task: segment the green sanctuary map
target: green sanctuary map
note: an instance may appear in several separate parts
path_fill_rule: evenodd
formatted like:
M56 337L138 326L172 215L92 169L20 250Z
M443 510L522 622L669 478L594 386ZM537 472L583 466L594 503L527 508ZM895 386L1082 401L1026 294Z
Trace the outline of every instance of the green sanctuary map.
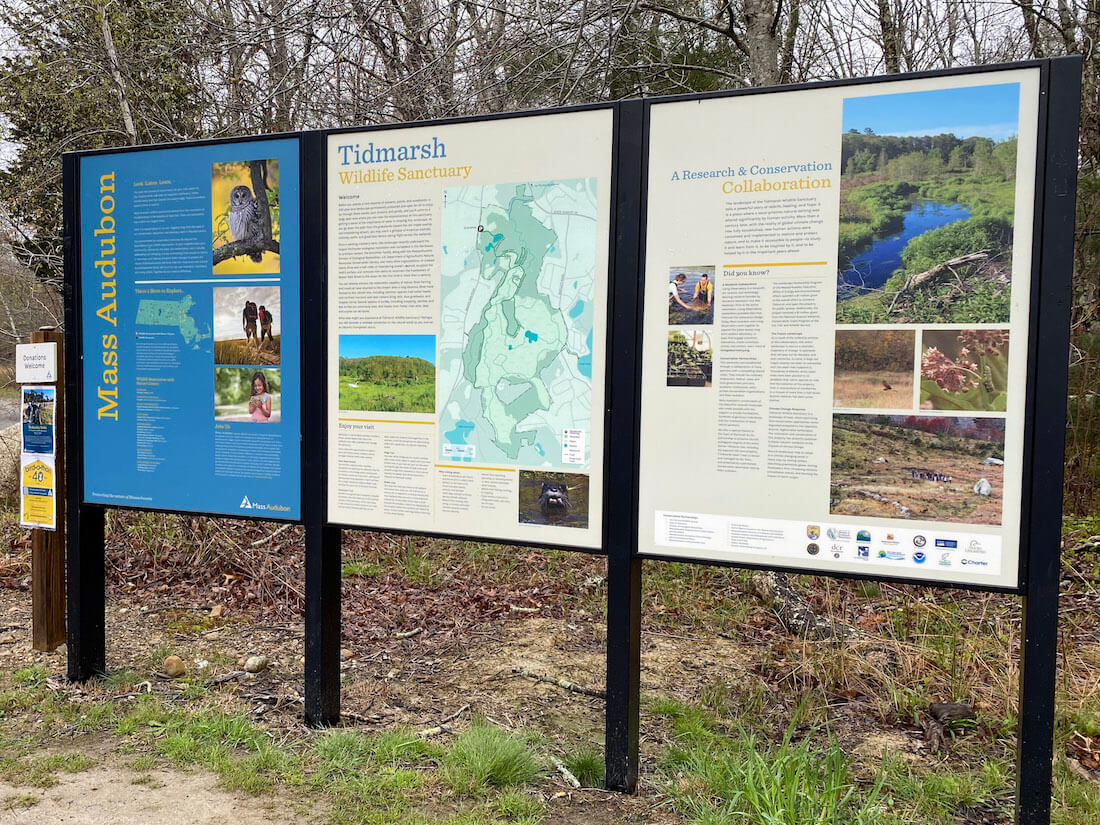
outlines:
M442 252L441 321L437 386L440 408L440 461L573 468L588 467L592 411L593 300L596 253L596 179L581 179L449 188L444 191L441 222Z
M197 349L202 341L212 336L208 325L202 332L190 313L195 301L189 294L176 299L141 299L138 305L135 322L139 325L163 326L177 329L183 337L184 343Z

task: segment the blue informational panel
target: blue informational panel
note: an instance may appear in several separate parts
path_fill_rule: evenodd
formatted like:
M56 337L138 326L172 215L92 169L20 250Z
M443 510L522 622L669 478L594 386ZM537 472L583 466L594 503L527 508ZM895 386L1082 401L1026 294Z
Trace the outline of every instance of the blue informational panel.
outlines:
M80 207L83 356L84 499L89 503L282 519L300 517L300 327L299 148L295 138L85 156L80 161Z

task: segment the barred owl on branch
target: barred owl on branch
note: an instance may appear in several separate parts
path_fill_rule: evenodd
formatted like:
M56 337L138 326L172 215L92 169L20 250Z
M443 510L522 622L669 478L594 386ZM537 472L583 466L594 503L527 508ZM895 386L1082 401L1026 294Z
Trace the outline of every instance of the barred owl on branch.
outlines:
M237 185L230 191L229 202L228 225L229 231L234 240L242 241L263 240L263 225L259 205L250 188L244 185ZM258 263L262 261L263 252L255 252L250 254L251 260Z

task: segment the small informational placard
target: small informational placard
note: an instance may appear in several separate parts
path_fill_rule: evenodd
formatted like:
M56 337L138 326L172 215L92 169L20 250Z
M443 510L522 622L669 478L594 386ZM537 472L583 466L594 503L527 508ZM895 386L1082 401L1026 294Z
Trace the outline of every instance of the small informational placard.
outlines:
M55 460L53 455L22 453L21 458L20 487L20 522L21 526L51 530L56 530L56 487Z
M652 104L650 122L640 434L639 553L647 555L1013 588L1018 582L1040 69L1030 68Z
M22 386L21 391L21 452L43 455L55 455L55 439L56 389L51 386Z
M293 138L88 155L80 158L80 236L83 355L83 426L84 498L90 503L291 520L300 516L300 329L299 142Z
M328 253L329 519L339 524L592 548L602 545L604 378L610 230L613 113L609 108L575 112L329 135L328 142Z
M16 382L21 384L32 383L49 383L57 381L57 346L53 341L44 343L20 344L16 345Z

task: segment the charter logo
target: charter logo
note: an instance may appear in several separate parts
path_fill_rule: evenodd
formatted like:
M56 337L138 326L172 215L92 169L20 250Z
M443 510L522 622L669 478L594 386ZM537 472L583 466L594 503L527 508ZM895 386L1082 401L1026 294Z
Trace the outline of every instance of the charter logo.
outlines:
M246 494L239 505L239 509L248 510L254 510L274 512L289 512L291 508L285 505L260 503L252 501Z

